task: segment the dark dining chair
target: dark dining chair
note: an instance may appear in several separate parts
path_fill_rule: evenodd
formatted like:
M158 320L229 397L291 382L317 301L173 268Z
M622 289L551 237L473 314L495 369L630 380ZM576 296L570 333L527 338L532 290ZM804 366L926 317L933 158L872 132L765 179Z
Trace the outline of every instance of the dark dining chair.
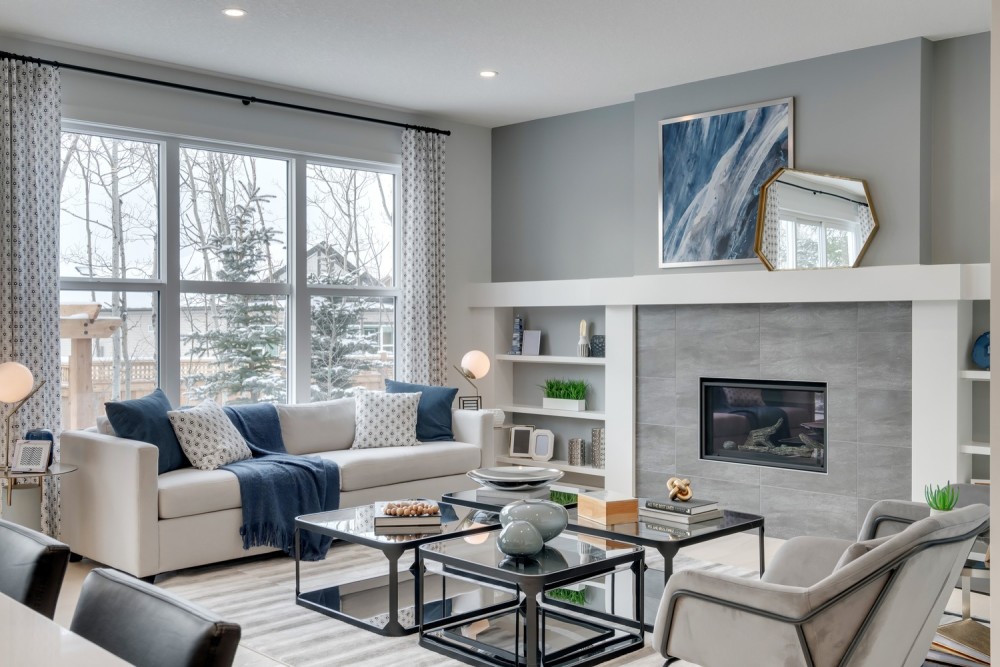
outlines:
M0 520L0 592L16 600L50 619L53 617L69 560L70 550L68 546L43 534L8 521Z
M70 630L138 667L228 667L232 665L241 636L241 629L238 624L226 622L208 610L188 602L162 589L115 570L101 568L91 571L85 579L71 623Z

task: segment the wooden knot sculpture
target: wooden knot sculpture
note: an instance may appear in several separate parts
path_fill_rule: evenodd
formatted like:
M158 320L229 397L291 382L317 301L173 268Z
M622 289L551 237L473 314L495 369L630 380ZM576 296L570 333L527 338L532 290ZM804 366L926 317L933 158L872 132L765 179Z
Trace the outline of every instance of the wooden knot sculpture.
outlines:
M673 477L667 480L667 486L670 499L686 502L693 498L693 492L690 487L691 481L688 479Z

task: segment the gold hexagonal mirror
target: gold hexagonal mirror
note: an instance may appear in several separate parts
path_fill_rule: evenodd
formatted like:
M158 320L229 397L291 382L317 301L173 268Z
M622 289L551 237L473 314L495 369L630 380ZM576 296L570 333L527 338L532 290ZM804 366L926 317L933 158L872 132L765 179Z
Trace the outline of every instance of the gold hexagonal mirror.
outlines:
M879 225L866 182L861 179L819 174L782 167L772 175L762 188L759 205L755 247L755 252L769 270L783 270L857 267L878 229Z

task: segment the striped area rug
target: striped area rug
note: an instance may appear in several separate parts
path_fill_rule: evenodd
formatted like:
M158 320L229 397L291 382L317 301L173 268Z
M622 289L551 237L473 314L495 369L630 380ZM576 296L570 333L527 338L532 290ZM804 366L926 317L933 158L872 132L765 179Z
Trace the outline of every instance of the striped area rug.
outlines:
M381 667L392 663L413 667L449 667L463 664L419 647L415 636L387 639L295 604L294 560L281 556L190 569L157 578L158 585L240 624L243 631L241 645L273 660L291 667L334 666ZM380 552L351 544L337 543L325 561L302 564L302 590L313 590L368 578L384 573L386 562ZM679 555L674 560L674 570L703 569L756 578L757 573L739 568L708 563ZM664 661L647 645L643 649L606 664L642 667L659 667ZM651 567L656 567L659 557L655 554L647 559Z

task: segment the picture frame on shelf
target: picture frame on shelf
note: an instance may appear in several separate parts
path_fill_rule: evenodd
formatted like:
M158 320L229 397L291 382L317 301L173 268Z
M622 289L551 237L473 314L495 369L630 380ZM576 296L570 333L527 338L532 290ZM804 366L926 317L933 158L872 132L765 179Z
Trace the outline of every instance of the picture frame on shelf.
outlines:
M793 97L786 98L667 119L659 122L659 268L670 268L726 264L758 263L754 247L760 187L780 167L793 167Z
M525 330L523 333L522 356L539 356L540 350L541 330Z
M531 459L531 437L534 430L533 426L516 425L510 428L509 457Z
M552 459L554 452L554 435L552 431L547 429L535 429L530 433L529 450L531 459L537 461L548 461Z
M52 445L51 441L41 440L29 440L23 439L16 442L14 452L14 456L11 462L11 472L21 472L25 473L32 472L39 473L44 472L49 468Z

